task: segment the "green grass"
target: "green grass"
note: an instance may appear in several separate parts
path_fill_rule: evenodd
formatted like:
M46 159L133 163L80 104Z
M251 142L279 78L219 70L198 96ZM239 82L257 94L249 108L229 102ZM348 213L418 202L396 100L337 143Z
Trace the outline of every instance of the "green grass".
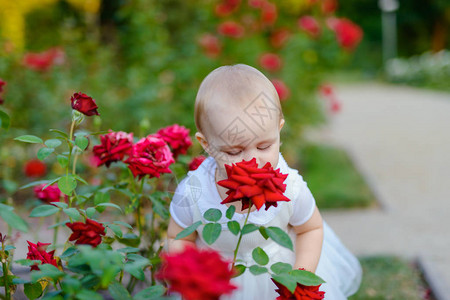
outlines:
M421 278L421 274L415 266L406 260L391 256L378 256L376 257L368 257L360 259L361 264L363 268L363 280L360 289L356 294L349 298L349 300L375 300L390 299L395 300L397 299L402 300L406 299L411 300L419 300L423 299L427 288Z
M366 207L376 204L374 196L361 175L355 168L352 162L346 152L340 149L334 147L323 145L314 145L312 144L305 147L301 153L299 170L315 198L317 204L320 209L329 208L345 208Z

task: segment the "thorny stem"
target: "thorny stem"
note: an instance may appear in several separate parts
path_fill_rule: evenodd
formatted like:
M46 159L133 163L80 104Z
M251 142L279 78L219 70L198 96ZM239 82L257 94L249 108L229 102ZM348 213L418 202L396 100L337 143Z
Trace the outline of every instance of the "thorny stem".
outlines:
M244 228L248 221L249 216L251 211L252 204L251 201L248 210L247 215L242 228L241 229L240 234L236 248L234 252L234 256L233 260L232 269L234 268L236 261L237 255L242 238L243 235L242 230Z
M56 226L54 230L53 241L53 245L56 245L57 241L58 232L59 228L59 224L58 226ZM55 224L58 224L60 221L61 211L58 211L55 218Z
M141 239L143 230L141 219L141 206L140 195L142 194L144 182L145 179L141 179L141 184L138 193L136 194L137 208L136 212L137 224L139 232L139 236Z

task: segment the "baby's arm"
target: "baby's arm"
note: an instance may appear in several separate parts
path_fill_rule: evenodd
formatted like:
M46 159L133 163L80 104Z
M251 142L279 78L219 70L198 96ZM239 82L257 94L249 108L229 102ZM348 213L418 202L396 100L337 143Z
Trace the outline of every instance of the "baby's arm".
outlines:
M311 218L305 223L301 225L293 227L296 233L295 250L296 248L296 259L294 269L303 268L314 273L318 264L321 252L323 239L323 225L322 218L318 209L316 206Z
M178 240L174 240L178 233L179 233L184 229L175 222L172 217L170 219L167 233L168 237L168 251L171 252L177 252L181 251L188 245L190 245L195 246L195 242L197 235L196 231L190 235L184 238Z

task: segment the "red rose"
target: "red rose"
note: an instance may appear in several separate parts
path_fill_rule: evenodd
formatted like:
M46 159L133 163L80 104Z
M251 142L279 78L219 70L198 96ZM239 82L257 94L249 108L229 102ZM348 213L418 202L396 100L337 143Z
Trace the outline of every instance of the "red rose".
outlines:
M38 71L46 71L54 65L60 65L64 63L65 59L65 55L64 51L60 48L51 48L47 50L39 53L28 53L24 55L23 61L24 65L33 70Z
M161 173L171 173L169 167L174 161L173 156L168 146L164 140L155 136L149 136L142 139L133 146L132 155L125 161L135 177L139 176L140 179L148 174L151 177L158 177L159 179Z
M216 36L212 34L205 34L200 37L199 42L200 45L204 51L207 56L213 58L217 57L220 53L222 49L222 46L220 41L217 36Z
M221 295L230 294L236 287L229 282L234 273L230 268L228 263L222 259L218 252L209 248L203 250L192 247L186 247L183 252L172 254L162 254L162 266L156 277L160 279L168 281L170 290L179 293L187 300L218 300Z
M276 71L280 69L282 65L282 63L281 58L276 54L270 53L266 53L262 55L261 56L259 60L259 64L264 68L269 71Z
M117 132L114 132L110 129L108 134L102 135L100 136L101 144L93 147L93 151L94 155L97 159L97 167L105 164L108 168L112 162L122 161L125 155L130 155L133 145L133 134L131 133L129 134L121 131Z
M76 110L82 113L87 116L98 115L100 114L97 111L98 107L95 102L95 100L83 93L74 93L74 94L71 98L71 103L72 109Z
M69 236L69 241L73 241L76 240L75 244L86 244L90 245L94 247L98 246L102 241L101 236L105 236L105 227L100 223L93 220L87 218L85 223L80 222L66 223L66 225L74 232Z
M41 177L45 175L46 173L46 164L45 164L39 160L35 159L34 159L27 162L26 163L24 167L24 172L26 176L31 177Z
M319 88L321 96L326 100L328 100L329 104L329 108L332 113L336 113L340 111L341 109L341 103L338 98L334 90L333 86L332 86L328 84L324 84L319 87Z
M244 34L244 27L241 25L233 21L226 21L222 23L221 23L218 28L218 32L223 35L226 36L234 38L241 38Z
M268 2L264 2L261 7L261 20L263 24L270 25L274 24L278 16L277 9L276 5L272 3Z
M6 81L4 81L4 80L0 78L0 93L4 92L3 91L4 86L6 85Z
M250 7L257 8L261 8L266 1L267 0L248 0L248 4Z
M27 242L29 246L28 247L27 259L32 260L39 260L43 263L40 264L50 264L56 267L57 267L57 263L55 257L54 259L54 254L55 250L48 252L45 251L47 247L51 243L43 243L37 242L39 243L35 244L28 241ZM40 270L37 264L32 266L31 265L31 270Z
M276 48L281 48L289 39L291 35L290 31L287 29L280 29L276 31L271 35L270 40L271 45Z
M299 19L298 24L299 28L307 33L310 37L315 38L317 38L320 34L320 27L318 22L314 17L310 16L304 16Z
M337 10L338 6L338 4L337 0L322 0L321 6L321 10L323 14L332 14Z
M281 80L277 79L276 79L271 80L271 81L275 88L278 94L280 101L283 101L290 97L290 91L286 84Z
M335 32L337 41L342 48L348 51L353 51L362 39L363 35L363 31L358 25L347 19L343 18L329 18L327 21L328 26Z
M59 188L55 185L51 185L43 189L46 185L47 184L41 184L34 187L34 191L35 197L39 199L44 202L51 204L51 202L60 202L62 194Z
M197 169L206 158L205 156L201 155L200 156L194 157L189 164L189 170L191 170L192 171Z
M239 162L232 165L225 165L228 177L228 179L219 181L219 185L229 189L227 192L227 198L222 201L221 204L231 203L237 201L242 201L242 211L250 206L250 202L255 205L258 211L264 204L267 211L270 206L277 206L277 201L291 201L283 195L287 185L283 183L287 175L281 174L279 169L275 170L268 161L262 168L258 168L255 157L252 160Z
M319 300L324 298L325 292L318 290L321 285L315 286L307 286L297 283L297 287L293 293L283 285L272 279L272 280L278 288L276 291L280 296L275 299L278 300Z
M179 126L178 124L175 124L161 129L157 132L156 136L162 139L169 145L173 152L173 156L176 158L179 154L186 154L187 150L192 144L191 138L189 136L189 130L183 126Z

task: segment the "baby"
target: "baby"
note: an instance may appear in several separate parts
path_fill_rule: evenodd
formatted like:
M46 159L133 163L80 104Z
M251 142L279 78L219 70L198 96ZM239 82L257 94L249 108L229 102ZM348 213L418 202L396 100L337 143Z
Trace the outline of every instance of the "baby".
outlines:
M203 241L201 234L202 226L188 237L178 240L174 239L183 229L200 220L204 222L203 215L209 208L220 209L224 216L227 206L235 205L236 213L233 217L242 227L247 211L241 209L239 202L220 204L226 197L227 190L216 183L227 178L225 165L255 158L260 168L270 161L272 166L288 176L285 182L287 187L284 195L292 201L282 202L266 211L262 209L258 211L253 205L247 222L260 226L276 226L289 233L294 243L295 253L280 246L270 239L266 240L257 232L245 235L238 253L238 259L250 266L254 263L250 254L255 247L262 247L270 258L270 263L285 262L293 265L293 269L304 268L321 276L327 283L322 286L326 293L325 299L344 299L358 289L361 273L359 263L353 255L343 246L335 235L323 221L308 187L296 170L289 168L279 151L280 147L280 132L285 122L277 92L271 82L259 71L252 67L240 64L232 66L223 66L210 73L203 81L199 89L195 104L195 120L197 128L196 138L209 156L196 171L189 172L187 176L178 186L170 207L171 217L168 230L169 251L178 251L188 244L216 249L226 257L233 257L237 237L228 231L225 217L218 222L222 224L222 234L216 242L210 246ZM247 271L233 281L241 288L226 299L275 299L277 294L268 274L256 276Z

